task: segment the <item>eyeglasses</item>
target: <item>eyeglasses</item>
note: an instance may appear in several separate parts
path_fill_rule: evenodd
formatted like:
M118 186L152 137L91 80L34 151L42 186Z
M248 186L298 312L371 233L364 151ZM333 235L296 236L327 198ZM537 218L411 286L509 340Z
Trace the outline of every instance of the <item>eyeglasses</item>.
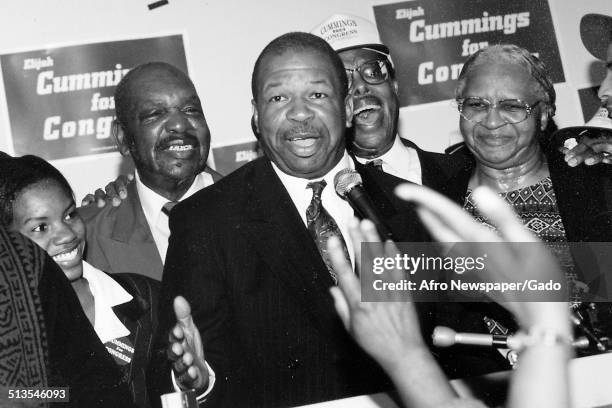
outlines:
M533 104L529 104L519 99L507 99L492 103L488 99L477 97L466 97L468 98L457 99L458 109L462 117L471 122L476 123L481 123L488 115L492 109L497 109L499 116L503 119L506 124L514 124L519 123L527 119L532 114L533 110L541 101L537 101Z
M376 85L385 82L389 77L389 70L386 61L376 59L374 60L367 61L355 68L345 68L348 78L348 85L350 89L353 84L353 76L354 72L358 72L363 80L364 81L369 84Z

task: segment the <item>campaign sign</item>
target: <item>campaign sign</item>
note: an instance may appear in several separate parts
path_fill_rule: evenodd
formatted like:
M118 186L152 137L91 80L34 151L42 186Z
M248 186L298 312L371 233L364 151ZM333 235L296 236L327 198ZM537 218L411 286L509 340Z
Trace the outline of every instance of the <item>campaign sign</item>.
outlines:
M261 150L257 141L243 143L230 145L213 148L212 152L214 159L216 171L223 175L227 175L247 163L263 155Z
M547 0L520 0L510 1L488 0L416 0L404 2L374 6L374 14L382 42L389 47L395 65L399 87L400 106L407 106L435 102L454 98L454 89L463 64L467 58L481 48L500 43L516 44L539 56L547 66L554 83L565 81L554 28Z
M162 61L170 63L187 73L186 58L181 34L161 37L52 48L4 55L0 56L14 150L16 155L33 154L50 160L116 151L115 142L111 136L111 126L114 115L114 88L130 69L145 62Z

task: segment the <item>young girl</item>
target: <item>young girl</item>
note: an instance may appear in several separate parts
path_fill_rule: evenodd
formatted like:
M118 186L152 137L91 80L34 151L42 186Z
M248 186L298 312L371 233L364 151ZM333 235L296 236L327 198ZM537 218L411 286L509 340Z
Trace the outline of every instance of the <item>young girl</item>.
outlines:
M144 276L132 274L120 274L108 275L83 261L86 245L86 227L77 210L70 186L61 173L46 161L35 156L25 156L18 158L0 155L0 223L8 229L20 232L44 249L61 268L73 287L84 311L103 344L122 370L123 376L122 380L128 382L135 403L141 408L149 405L146 393L145 372L153 332L156 324L158 283Z

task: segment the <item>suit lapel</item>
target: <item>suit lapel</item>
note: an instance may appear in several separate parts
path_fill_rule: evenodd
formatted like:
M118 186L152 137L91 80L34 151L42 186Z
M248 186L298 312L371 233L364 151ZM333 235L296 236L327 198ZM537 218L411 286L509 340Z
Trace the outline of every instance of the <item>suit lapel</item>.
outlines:
M112 309L121 322L130 332L128 336L135 350L139 350L146 339L141 338L144 334L139 319L148 311L144 308L147 303L134 288L121 278L121 274L116 275L111 275L125 290L133 296L132 301L114 306ZM134 353L132 361L129 366L128 377L128 382L131 382L133 376L135 367L140 367L147 362L142 361L136 361L142 353Z
M431 240L428 234L420 223L413 204L405 202L396 197L394 191L395 187L407 181L404 180L361 164L355 161L355 169L359 172L362 177L364 188L368 194L386 226L391 230L395 241L418 242Z
M464 150L451 155L441 154L425 151L410 141L405 139L399 138L405 146L415 149L418 155L421 168L422 185L429 187L445 195L460 205L462 205L466 189L463 187L467 186L467 182L463 183L450 182L459 174L463 174L470 165L470 157Z
M124 271L158 271L160 277L163 266L163 262L154 241L140 202L135 183L128 184L128 197L122 205L117 208L117 214L114 221L111 238L125 248L126 254L120 257L113 257L116 261L122 263L113 270ZM138 251L138 256L132 256L133 251ZM131 265L129 264L136 262L136 264Z
M329 330L329 319L336 320L333 302L328 290L333 283L331 278L315 244L304 225L289 195L268 161L264 159L260 165L255 168L250 180L247 180L249 198L248 202L253 204L246 212L246 222L241 230L249 236L249 240L265 262L310 314L321 330Z

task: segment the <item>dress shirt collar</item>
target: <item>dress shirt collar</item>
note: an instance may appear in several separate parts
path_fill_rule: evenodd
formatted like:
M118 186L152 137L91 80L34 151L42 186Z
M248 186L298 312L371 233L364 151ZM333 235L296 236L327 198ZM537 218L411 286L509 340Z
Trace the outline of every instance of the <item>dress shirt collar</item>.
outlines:
M383 162L388 164L394 171L398 171L396 163L405 163L407 155L410 155L410 151L413 150L404 145L400 139L399 135L396 135L393 145L386 153L379 157Z
M350 238L348 227L354 215L354 211L347 201L340 197L335 191L334 180L335 175L341 170L348 168L354 170L354 163L346 151L334 168L321 178L313 179L305 179L289 175L283 172L272 162L272 166L291 198L291 199L299 214L305 227L307 226L306 211L313 197L313 190L307 187L307 183L318 181L324 179L327 184L322 193L321 198L322 204L328 212L335 220L345 240L353 266L354 264L354 249L353 244Z
M136 187L145 216L150 226L156 225L159 217L162 213L161 209L169 200L146 186L141 180L136 170L135 177ZM202 172L197 175L189 189L186 192L179 200L180 201L185 199L213 183L212 176L208 173Z
M365 158L356 156L355 157L358 162L362 164L365 164L373 160L378 159L382 160L385 163L387 163L399 160L405 160L406 158L401 155L405 154L408 149L401 141L399 135L397 134L394 140L393 144L390 149L381 156Z
M304 200L306 199L307 206L312 197L312 190L307 188L307 184L311 182L319 181L323 179L326 181L327 185L323 192L324 196L328 191L333 191L335 195L334 179L335 175L341 170L347 168L354 169L354 164L347 152L345 150L342 157L335 167L322 177L314 179L308 179L296 177L283 172L273 161L271 163L274 170L299 210L302 209ZM300 203L295 202L299 198ZM303 216L305 220L305 211L304 212Z
M380 156L375 158L362 158L356 156L356 160L360 163L364 164L375 159L382 160L383 171L389 174L399 177L417 184L422 184L422 173L418 153L414 148L404 145L399 135L396 135L393 145L387 152Z
M131 301L133 298L122 286L109 276L86 262L83 262L83 278L87 280L91 292L94 298L95 321L94 328L102 343L129 335L130 331L123 325L112 309L112 307Z

